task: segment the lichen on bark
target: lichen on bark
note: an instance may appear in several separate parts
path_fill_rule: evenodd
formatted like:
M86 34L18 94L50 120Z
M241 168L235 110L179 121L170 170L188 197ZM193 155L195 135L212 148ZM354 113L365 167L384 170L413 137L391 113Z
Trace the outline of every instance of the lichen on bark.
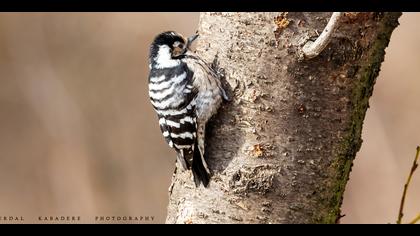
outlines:
M334 223L338 221L341 213L340 209L342 202L346 184L349 178L354 159L362 144L361 134L365 115L369 106L369 99L372 95L375 82L380 70L381 63L384 61L385 53L385 48L388 46L392 32L398 25L397 19L402 13L386 14L374 14L374 19L383 23L378 26L380 27L376 36L368 47L369 49L365 52L369 57L365 60L368 62L361 65L356 73L360 79L359 82L355 83L355 87L352 91L351 102L353 106L351 118L352 123L347 136L339 147L339 153L337 157L337 162L335 165L338 169L339 177L335 187L331 188L336 192L336 197L331 202L331 211L329 215L318 222L323 223Z

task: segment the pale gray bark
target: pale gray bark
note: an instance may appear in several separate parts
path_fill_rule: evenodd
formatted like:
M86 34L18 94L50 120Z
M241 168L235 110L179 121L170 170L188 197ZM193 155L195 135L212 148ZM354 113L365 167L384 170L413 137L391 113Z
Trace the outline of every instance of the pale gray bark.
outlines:
M361 136L362 125L376 78L392 31L398 24L399 13L354 13L344 14L327 47L315 58L308 60L299 60L299 52L308 40L314 40L326 25L332 13L202 13L200 19L198 53L211 62L217 53L219 64L224 70L234 100L224 105L209 127L207 142L208 162L214 174L209 188L195 188L189 172L177 172L173 180L168 211L167 223L335 223L339 219L343 193L351 168L353 160L362 143Z

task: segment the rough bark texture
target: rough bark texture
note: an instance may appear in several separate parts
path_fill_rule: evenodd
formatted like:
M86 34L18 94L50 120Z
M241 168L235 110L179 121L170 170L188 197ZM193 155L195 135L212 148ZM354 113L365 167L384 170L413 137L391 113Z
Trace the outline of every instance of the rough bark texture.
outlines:
M209 62L218 54L219 65L226 70L226 79L234 100L225 105L209 126L207 142L208 162L214 174L209 188L195 188L189 172L176 173L170 195L167 223L334 223L339 221L343 193L355 156L361 145L361 131L370 96L393 29L397 26L400 13L353 13L345 14L329 45L319 56L310 60L298 60L300 48L310 39L314 40L327 23L332 13L201 13L199 29L200 37L197 51Z

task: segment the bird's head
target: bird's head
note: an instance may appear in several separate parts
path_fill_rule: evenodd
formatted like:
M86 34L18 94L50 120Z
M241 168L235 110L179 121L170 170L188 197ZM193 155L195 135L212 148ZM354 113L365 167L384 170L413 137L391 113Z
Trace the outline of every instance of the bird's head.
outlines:
M150 52L150 56L151 62L156 61L175 59L179 59L189 50L192 43L198 36L198 33L188 38L183 37L182 35L173 31L166 31L156 36L151 45Z

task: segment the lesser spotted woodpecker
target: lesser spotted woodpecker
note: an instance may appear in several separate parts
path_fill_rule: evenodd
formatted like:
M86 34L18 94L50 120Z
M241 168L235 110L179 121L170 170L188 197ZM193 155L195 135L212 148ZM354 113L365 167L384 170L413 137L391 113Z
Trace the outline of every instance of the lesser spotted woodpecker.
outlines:
M192 170L195 184L198 188L201 182L207 188L210 178L210 171L205 159L205 136L206 124L211 117L216 113L221 104L223 99L228 99L221 83L218 73L197 55L190 50L190 45L199 35L192 36L187 39L175 32L171 31L167 31L156 36L150 48L149 63L150 72L149 75L149 96L152 104L158 116L160 128L167 143L177 151L177 160L180 164L183 170Z

